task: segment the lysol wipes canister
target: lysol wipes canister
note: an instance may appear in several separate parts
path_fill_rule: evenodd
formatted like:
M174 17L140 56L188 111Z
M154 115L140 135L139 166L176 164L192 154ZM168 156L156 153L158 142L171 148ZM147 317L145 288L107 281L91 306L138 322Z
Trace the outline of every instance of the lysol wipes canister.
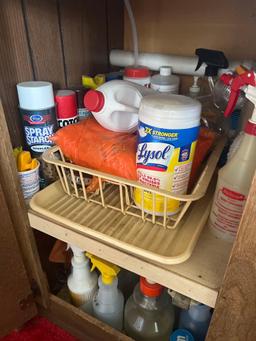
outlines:
M76 96L75 92L71 90L58 90L55 96L55 100L57 108L57 119L59 128L65 127L66 126L70 124L77 123L78 121L77 105Z
M164 94L157 94L143 97L139 111L138 140L136 159L138 181L143 184L148 185L171 192L174 194L184 194L186 193L200 125L201 104L197 101L185 96ZM134 192L134 198L135 202L138 207L143 207L145 212L152 213L154 208L155 214L160 216L164 214L164 197L156 194L154 200L152 193L148 191L143 191L137 188ZM166 213L171 216L179 211L179 200L167 199ZM143 196L145 202L142 204Z
M53 142L48 139L50 138L57 129L57 123L56 119L54 97L52 84L50 82L36 81L31 81L27 82L24 82L17 84L17 88L20 112L22 116L24 132L27 147L33 156L40 156L44 151L53 146Z

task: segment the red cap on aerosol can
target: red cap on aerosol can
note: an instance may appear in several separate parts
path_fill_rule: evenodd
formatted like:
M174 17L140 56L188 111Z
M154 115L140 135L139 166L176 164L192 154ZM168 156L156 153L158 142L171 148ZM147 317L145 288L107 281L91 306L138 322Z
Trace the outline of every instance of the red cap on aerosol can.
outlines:
M63 127L69 124L75 123L78 121L77 108L76 95L74 91L70 90L58 90L56 93L55 97L55 101L57 105L57 118L59 126L59 127Z

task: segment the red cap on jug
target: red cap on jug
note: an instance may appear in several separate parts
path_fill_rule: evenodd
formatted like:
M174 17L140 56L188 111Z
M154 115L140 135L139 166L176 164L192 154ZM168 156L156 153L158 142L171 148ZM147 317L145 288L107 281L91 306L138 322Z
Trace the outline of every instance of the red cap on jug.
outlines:
M94 112L99 112L103 107L105 102L103 93L97 90L90 90L85 94L84 99L84 105L87 110Z
M163 288L160 284L154 283L149 283L144 277L140 277L140 289L143 294L149 297L155 297L160 296L163 290Z

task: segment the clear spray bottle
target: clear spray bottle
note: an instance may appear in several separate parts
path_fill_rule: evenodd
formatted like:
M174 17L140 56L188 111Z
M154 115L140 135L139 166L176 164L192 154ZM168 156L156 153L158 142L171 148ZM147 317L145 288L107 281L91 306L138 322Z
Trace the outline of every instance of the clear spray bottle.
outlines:
M119 267L96 256L86 253L87 257L91 258L92 266L92 271L96 266L101 273L101 274L98 280L99 289L95 294L93 298L93 315L100 320L113 327L122 331L123 325L124 296L118 288L118 280L117 275L121 269Z

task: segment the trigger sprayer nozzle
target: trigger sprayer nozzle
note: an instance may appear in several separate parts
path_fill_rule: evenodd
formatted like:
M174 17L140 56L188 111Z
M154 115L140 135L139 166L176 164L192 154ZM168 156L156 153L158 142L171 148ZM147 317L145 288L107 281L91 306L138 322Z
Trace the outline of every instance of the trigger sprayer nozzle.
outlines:
M72 249L74 261L77 263L83 263L86 259L85 255L85 251L74 245L68 244L67 251L70 247L71 251Z
M114 280L117 276L120 270L120 268L119 267L115 265L96 256L89 253L86 253L86 256L91 259L92 265L91 271L95 269L96 267L101 272L102 278L102 282L107 285L111 285Z

